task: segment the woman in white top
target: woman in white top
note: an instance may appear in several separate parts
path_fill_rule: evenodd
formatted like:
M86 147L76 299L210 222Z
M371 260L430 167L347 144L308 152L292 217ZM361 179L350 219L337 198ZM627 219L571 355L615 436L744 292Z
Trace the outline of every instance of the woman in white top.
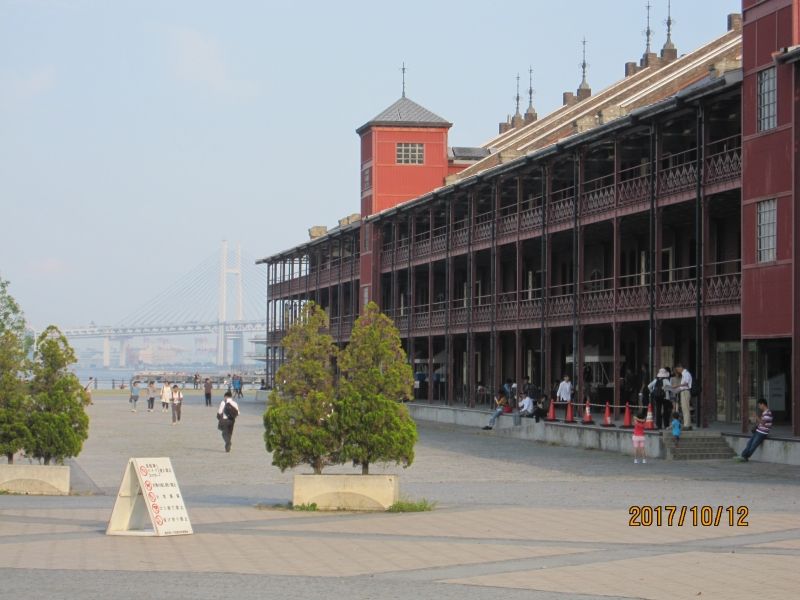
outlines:
M172 416L172 425L175 425L180 422L181 418L181 411L183 396L177 384L172 386L171 394Z
M171 400L172 392L169 381L165 381L162 388L161 392L161 396L162 412L167 412Z

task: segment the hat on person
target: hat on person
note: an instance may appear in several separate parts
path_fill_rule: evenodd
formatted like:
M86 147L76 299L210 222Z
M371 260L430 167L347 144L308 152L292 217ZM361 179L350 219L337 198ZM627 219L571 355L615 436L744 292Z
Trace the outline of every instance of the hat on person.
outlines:
M659 378L669 378L669 372L663 367L659 369L659 370L656 377Z

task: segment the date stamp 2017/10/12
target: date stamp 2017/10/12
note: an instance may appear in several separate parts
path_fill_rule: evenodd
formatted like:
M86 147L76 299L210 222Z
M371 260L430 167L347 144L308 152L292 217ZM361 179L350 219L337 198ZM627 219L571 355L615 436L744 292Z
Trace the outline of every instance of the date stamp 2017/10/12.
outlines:
M721 526L738 527L748 527L749 510L748 506L712 506L708 505L698 506L679 506L675 505L653 506L646 505L640 506L635 505L629 507L629 517L628 525L632 527L669 526L717 527Z

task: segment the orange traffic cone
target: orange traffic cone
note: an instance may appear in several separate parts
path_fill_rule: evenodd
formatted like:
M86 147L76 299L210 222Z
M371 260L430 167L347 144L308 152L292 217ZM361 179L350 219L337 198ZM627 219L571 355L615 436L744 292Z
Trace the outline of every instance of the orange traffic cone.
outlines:
M607 427L613 427L615 426L612 420L611 411L609 402L607 402L605 408L605 412L603 422L600 426Z
M585 411L584 416L581 422L582 424L586 425L590 424L594 424L591 414L590 404L588 399L585 406Z
M644 427L645 430L651 430L655 429L651 403L648 404L645 426Z
M629 402L626 402L625 409L624 418L622 428L629 429L633 427L632 422L632 417Z
M555 403L553 399L550 399L548 413L544 420L550 422L556 421L555 408Z
M567 401L566 415L564 421L566 423L574 423L576 422L573 415L573 406L571 401Z

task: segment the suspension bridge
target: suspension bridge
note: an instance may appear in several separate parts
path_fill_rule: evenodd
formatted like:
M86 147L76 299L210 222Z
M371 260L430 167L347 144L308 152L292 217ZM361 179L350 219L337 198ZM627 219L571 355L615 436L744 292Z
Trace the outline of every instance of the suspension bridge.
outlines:
M214 335L216 342L216 366L242 365L246 337L262 336L265 332L266 297L266 272L255 265L255 261L243 256L240 244L230 253L227 241L222 241L220 254L214 253L191 270L180 277L115 325L99 326L94 324L63 329L69 339L100 339L103 344L103 367L111 367L112 343L118 344L118 367L126 367L128 345L133 337L159 337L189 335Z

